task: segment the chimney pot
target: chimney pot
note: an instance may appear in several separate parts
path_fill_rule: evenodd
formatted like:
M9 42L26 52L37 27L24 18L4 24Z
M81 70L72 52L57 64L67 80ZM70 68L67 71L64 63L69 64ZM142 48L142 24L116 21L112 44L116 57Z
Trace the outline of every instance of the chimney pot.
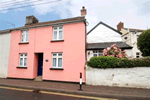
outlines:
M85 16L87 13L87 12L84 6L83 6L81 10L81 16Z

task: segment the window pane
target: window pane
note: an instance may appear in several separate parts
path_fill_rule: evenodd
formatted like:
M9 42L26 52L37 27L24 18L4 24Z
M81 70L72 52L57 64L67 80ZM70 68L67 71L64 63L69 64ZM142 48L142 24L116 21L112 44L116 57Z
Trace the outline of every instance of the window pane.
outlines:
M24 55L27 56L27 54Z
M57 39L57 31L54 31L54 34L53 39Z
M62 31L59 31L59 39L62 39Z
M22 40L20 41L24 42L25 38L25 34L22 34Z
M23 58L20 58L20 66L23 66Z
M26 42L28 42L28 38L29 34L26 34Z
M93 54L94 57L98 56L96 55L98 54Z
M62 56L62 53L59 53L58 56Z
M60 25L59 29L63 29L62 25L61 27Z
M102 56L104 54L99 54L99 56Z
M53 54L53 56L57 56L57 54Z
M24 61L24 66L27 66L27 58L25 58Z
M23 54L20 54L20 56L23 56Z
M99 51L99 53L104 53L101 51Z
M53 58L53 67L56 67L56 58Z
M58 58L58 67L62 67L62 58Z
M54 27L54 30L57 30L57 27Z

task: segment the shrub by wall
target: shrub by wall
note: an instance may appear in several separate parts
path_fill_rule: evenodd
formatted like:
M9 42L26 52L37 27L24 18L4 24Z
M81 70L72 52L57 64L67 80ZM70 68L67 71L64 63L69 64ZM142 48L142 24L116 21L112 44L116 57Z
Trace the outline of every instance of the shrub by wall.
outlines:
M140 58L130 59L124 58L120 59L116 57L101 56L99 57L92 57L87 63L88 66L96 68L125 68L140 67L146 67L144 66L150 67L150 57Z

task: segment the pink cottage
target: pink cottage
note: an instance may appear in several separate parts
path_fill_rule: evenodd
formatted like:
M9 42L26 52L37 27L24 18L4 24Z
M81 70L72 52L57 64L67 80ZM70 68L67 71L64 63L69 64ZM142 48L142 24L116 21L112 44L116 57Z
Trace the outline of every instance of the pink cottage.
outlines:
M80 71L81 72L83 76L83 82L85 82L85 71L84 69L86 60L85 49L86 51L85 45L86 47L86 29L85 20L86 22L84 15L86 14L86 10L84 8L80 11L82 16L73 18L59 20L39 23L37 18L33 16L27 16L26 18L26 22L25 26L13 29L12 28L11 35L11 39L10 54L8 70L8 78L17 78L30 79L34 79L39 76L41 76L43 81L44 80L60 81L73 82L79 82Z

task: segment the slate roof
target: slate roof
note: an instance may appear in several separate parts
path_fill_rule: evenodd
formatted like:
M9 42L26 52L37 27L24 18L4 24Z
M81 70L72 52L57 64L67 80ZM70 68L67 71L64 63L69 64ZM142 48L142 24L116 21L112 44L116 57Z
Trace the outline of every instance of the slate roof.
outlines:
M100 22L91 29L87 34L87 35L91 33L95 28L101 24L107 27L120 34L121 36L122 34L122 33L110 26L100 21Z
M0 34L3 33L9 33L11 31L8 29L4 30L0 30Z
M134 31L141 32L146 31L142 29L139 29L129 28L124 28L122 29L128 30L129 29L130 32L136 32Z
M21 27L10 29L6 29L11 31L14 30L18 30L31 28L38 27L46 26L57 25L61 24L70 23L78 22L85 21L85 17L84 16L80 16L78 17L70 18L58 20L53 21L41 22L29 25L26 25ZM7 30L5 30L0 30L0 32L3 32Z
M102 43L88 43L87 50L101 50L111 46L111 45L116 44L122 49L131 49L133 48L124 42L104 42Z

